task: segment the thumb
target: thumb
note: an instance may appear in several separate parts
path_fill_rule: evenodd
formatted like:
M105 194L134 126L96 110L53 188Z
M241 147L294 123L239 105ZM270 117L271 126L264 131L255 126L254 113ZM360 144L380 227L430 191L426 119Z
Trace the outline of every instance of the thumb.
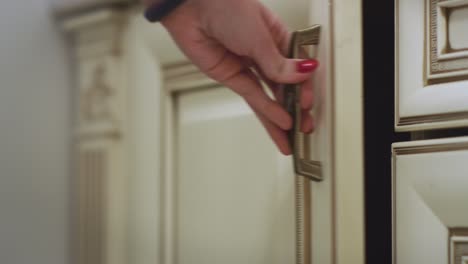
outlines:
M253 58L264 74L271 80L277 83L297 83L305 81L306 79L310 77L310 73L314 71L319 65L318 61L314 59L307 59L303 60L299 59L289 59L284 57L280 52L278 48L273 41L264 41L262 47L253 52ZM272 39L271 37L266 39Z

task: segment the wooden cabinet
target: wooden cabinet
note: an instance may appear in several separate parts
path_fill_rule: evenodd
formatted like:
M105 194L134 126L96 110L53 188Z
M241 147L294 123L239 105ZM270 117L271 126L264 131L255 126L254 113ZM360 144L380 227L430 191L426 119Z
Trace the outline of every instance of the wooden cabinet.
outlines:
M393 216L394 230L394 263L401 264L420 263L437 264L448 263L452 264L465 263L468 256L468 194L466 190L468 183L468 167L466 161L468 157L468 137L459 138L431 140L394 144L393 149L393 204L394 212Z
M315 52L322 65L314 75L316 99L314 113L318 128L305 146L311 156L323 164L323 182L313 182L294 174L291 158L280 155L245 103L230 90L209 79L186 60L161 26L144 22L139 6L101 5L67 15L62 22L73 37L74 53L89 52L90 56L75 56L78 87L85 87L95 71L97 80L117 89L112 95L112 108L118 121L119 135L109 151L120 158L101 166L103 172L113 168L115 175L108 174L99 185L85 185L79 199L86 199L91 191L97 195L106 189L106 199L94 204L93 211L116 212L98 223L106 230L99 241L87 236L78 236L80 245L98 244L96 248L85 247L83 255L104 254L105 258L84 259L81 263L161 263L165 264L204 263L316 263L325 264L364 263L364 219L362 105L362 57L360 5L342 0L327 1L305 0L293 2L264 1L292 28L301 29L317 23L322 26L321 40ZM88 223L93 216L80 212L78 223L85 233L93 232ZM84 111L84 105L79 102L77 112ZM120 187L114 190L107 187L114 183ZM94 177L79 174L78 179ZM101 71L109 72L102 80ZM85 144L77 141L79 150ZM107 32L114 32L111 39Z
M297 12L306 16L296 27L301 28L313 24L322 24L322 34L317 56L323 65L315 75L317 129L310 141L311 156L323 163L324 177L323 182L313 182L294 175L290 158L281 157L266 139L263 131L255 121L253 113L231 92L209 80L189 65L179 64L163 67L164 82L162 101L164 116L162 142L166 142L164 160L165 168L162 173L164 185L163 212L165 218L163 242L163 263L242 263L364 263L363 216L362 123L361 116L362 112L360 67L349 67L348 63L360 65L360 28L348 26L361 23L359 7L341 1L331 6L321 1L312 1L306 5L293 8L311 10L311 14Z
M395 122L397 131L409 131L442 128L450 128L468 126L468 47L466 29L468 25L468 9L466 1L452 0L426 0L422 1L402 0L396 0L396 12L396 95Z
M466 165L467 153L467 145L466 130L453 130L468 126L468 46L466 30L468 26L468 2L461 0L427 0L423 1L400 0L396 2L396 90L395 123L397 131L413 131L414 138L425 140L393 144L393 260L395 264L425 263L450 264L466 263L468 254L467 233L468 228L466 187L468 178ZM454 135L463 137L443 138ZM446 129L440 132L430 129Z

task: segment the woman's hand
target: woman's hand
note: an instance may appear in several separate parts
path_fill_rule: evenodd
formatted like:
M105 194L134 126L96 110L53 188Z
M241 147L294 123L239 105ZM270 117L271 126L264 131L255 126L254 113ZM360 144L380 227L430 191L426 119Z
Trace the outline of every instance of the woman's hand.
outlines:
M318 65L317 61L288 59L284 57L288 49L290 34L282 22L257 0L188 0L161 21L178 45L191 61L210 77L230 88L243 97L256 114L281 152L287 155L291 153L286 132L292 125L292 119L278 102L281 98L281 91L278 84L291 83L299 83L309 80L310 74ZM301 128L303 132L310 133L313 129L313 122L309 112L312 106L313 99L312 88L309 81L303 85L301 102L303 113ZM260 84L261 79L271 88L276 100L269 97Z

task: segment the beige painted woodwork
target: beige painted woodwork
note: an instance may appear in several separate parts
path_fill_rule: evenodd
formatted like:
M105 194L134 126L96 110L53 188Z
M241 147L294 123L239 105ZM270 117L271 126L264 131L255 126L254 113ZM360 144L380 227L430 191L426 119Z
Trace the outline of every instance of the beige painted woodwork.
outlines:
M163 208L165 217L163 243L163 263L208 263L223 262L273 263L285 259L293 262L294 250L290 245L278 251L279 246L288 244L291 239L291 209L294 205L290 187L295 184L291 175L291 165L278 160L274 162L276 155L268 154L266 142L257 140L234 143L230 139L236 140L247 131L243 126L252 120L252 114L240 103L230 103L233 95L224 95L223 88L208 88L217 84L196 73L190 66L169 66L163 70L166 80L163 87L165 94L161 97L164 108L166 153L163 173L166 193ZM364 263L363 217L362 124L361 116L362 110L360 68L347 65L352 61L359 65L361 61L360 31L357 27L349 28L348 24L360 24L360 15L358 7L337 1L332 10L326 3L312 1L306 9L311 10L309 21L295 26L301 28L317 23L323 26L322 40L318 48L318 57L323 65L315 75L317 128L311 140L312 157L324 162L325 180L319 183L312 183L310 228L311 246L301 254L311 254L311 260L296 256L297 263ZM281 236L273 231L276 221L284 222L283 228L290 231ZM230 182L234 186L246 186L231 190L225 190ZM262 133L258 126L252 123L250 130ZM252 176L258 171L263 171L268 177ZM245 168L235 165L239 160L249 165ZM253 146L257 146L247 154L242 154L242 149L249 149ZM236 124L237 129L228 136L232 124ZM234 229L239 224L244 224L244 228ZM227 149L225 154L219 149L223 147ZM249 138L255 138L260 135L252 134ZM258 157L251 161L245 157ZM263 168L267 163L271 163L269 168ZM268 215L277 215L275 220ZM250 197L251 202L242 199ZM251 249L257 249L255 255ZM239 199L234 194L239 192ZM280 202L266 205L274 201ZM257 182L263 180L263 185Z
M425 263L430 264L464 264L468 255L468 193L465 189L468 185L468 138L454 138L422 141L393 144L393 196L394 250L394 264L400 264Z
M441 128L450 128L468 126L468 44L466 30L468 26L468 0L423 0L419 1L407 0L397 0L396 5L396 45L397 49L396 62L396 96L395 123L397 131L408 131Z
M468 47L466 30L468 26L468 0L427 0L423 1L400 0L396 2L396 99L396 131L407 131L424 130L440 128L449 129L468 126ZM468 150L466 138L453 138L393 144L393 251L395 264L425 263L450 264L463 264L467 262L468 250L468 237L467 198L465 188L468 183L466 163Z
M295 178L290 157L282 157L245 103L235 94L206 77L187 61L160 25L147 23L141 16L141 8L101 8L72 15L62 24L74 38L77 62L78 86L83 90L97 72L108 72L103 82L116 91L110 100L116 122L100 122L100 129L113 128L117 136L78 141L78 148L105 149L108 156L104 165L93 167L83 178L88 179L97 174L105 174L95 186L107 191L106 198L93 204L106 212L98 224L108 231L101 235L103 251L95 250L85 254L105 254L107 263L162 264L205 263L277 263L354 264L364 263L363 143L362 124L362 56L360 5L343 0L324 1L312 0L298 0L293 3L282 1L264 1L293 29L301 29L313 24L322 24L321 41L316 53L322 65L314 75L316 98L314 113L318 126L310 141L311 156L324 164L324 182L311 182L311 203L300 209L312 213L304 229L310 236L311 244L297 252L295 230ZM83 223L95 218L89 215L99 210L94 206L90 212L82 214ZM98 193L89 186L84 199L92 199L87 193ZM92 237L78 237L88 243ZM96 113L106 112L100 107L95 108ZM110 176L110 168L120 173ZM88 157L101 156L91 151ZM112 210L114 214L110 218L107 212Z
M107 10L96 12L63 20L61 26L70 38L73 49L71 55L75 63L76 88L75 94L75 135L73 145L76 153L74 189L75 196L74 211L74 248L73 257L79 264L127 263L127 202L127 184L129 179L128 162L128 140L127 133L128 89L125 65L122 49L124 44L122 32L125 28L126 20L122 13Z

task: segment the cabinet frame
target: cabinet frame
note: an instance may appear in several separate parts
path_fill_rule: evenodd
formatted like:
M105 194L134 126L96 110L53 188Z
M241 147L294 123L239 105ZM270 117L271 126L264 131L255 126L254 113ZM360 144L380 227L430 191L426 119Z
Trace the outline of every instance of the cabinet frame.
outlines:
M174 176L176 173L176 134L175 119L177 114L177 110L174 101L178 92L200 89L222 87L220 84L202 74L195 66L188 62L177 62L179 63L170 64L162 67L162 72L163 80L160 93L160 110L161 130L160 137L161 147L160 151L161 163L161 186L160 190L161 200L160 208L163 217L160 228L160 241L161 253L160 260L162 264L172 264L177 263L177 254L175 237L176 235L176 210L175 206L176 202L175 191L176 180Z

